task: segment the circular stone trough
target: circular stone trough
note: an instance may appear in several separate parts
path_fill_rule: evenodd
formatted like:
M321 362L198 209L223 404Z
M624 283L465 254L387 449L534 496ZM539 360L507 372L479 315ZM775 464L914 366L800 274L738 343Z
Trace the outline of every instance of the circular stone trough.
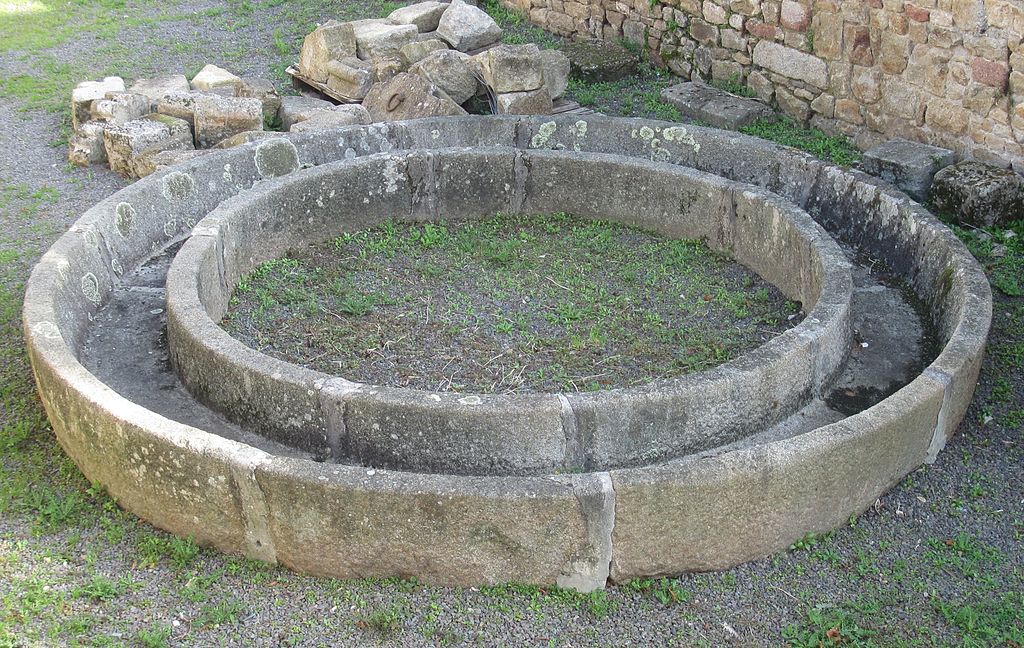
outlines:
M167 279L168 335L172 362L186 387L206 404L267 437L333 461L400 470L454 474L540 474L590 471L641 465L718 447L772 426L827 391L850 349L851 268L837 244L803 211L762 190L678 166L606 155L499 149L440 149L429 153L385 154L326 164L266 182L226 202L201 221L172 263ZM393 220L479 219L495 213L545 214L577 209L577 183L581 170L597 185L612 188L620 196L583 215L640 227L668 237L703 240L755 270L808 311L804 320L753 352L708 371L637 388L580 393L508 395L432 392L356 384L263 355L235 340L219 326L237 281L263 263L294 249ZM473 190L473 200L446 194L452 185ZM434 179L426 187L409 181L416 176Z
M122 506L168 531L229 551L332 577L396 575L461 586L509 580L588 589L640 576L723 568L782 549L808 532L835 528L941 449L971 402L991 315L991 294L982 270L954 235L908 197L864 174L829 166L803 153L733 133L652 121L591 117L455 118L359 127L270 140L206 156L143 179L89 210L43 257L27 284L24 329L39 391L60 443L89 479L101 483ZM410 219L467 218L503 211L565 212L626 222L678 237L704 236L811 309L806 322L734 363L666 385L589 394L480 398L363 387L265 358L230 339L213 324L239 275L294 243L373 225L396 207ZM850 323L889 314L863 312L865 301L849 300L849 266L836 246L806 215L854 254L873 258L899 277L921 302L941 347L919 370L898 380L889 395L848 416L825 407L821 393L864 358L847 360ZM136 378L131 387L98 369L91 350L116 305L139 322L153 320L164 283L159 267L186 238L167 285L168 328L175 366L194 392L241 424L233 427L184 394L172 409L157 397L139 397L148 381ZM687 394L681 383L714 381L730 399L711 404ZM124 327L114 356L129 356L142 328ZM169 394L178 389L166 368L154 365L152 382ZM389 418L399 442L372 429ZM454 419L456 454L442 432ZM679 403L708 415L688 418ZM523 439L546 438L524 451Z

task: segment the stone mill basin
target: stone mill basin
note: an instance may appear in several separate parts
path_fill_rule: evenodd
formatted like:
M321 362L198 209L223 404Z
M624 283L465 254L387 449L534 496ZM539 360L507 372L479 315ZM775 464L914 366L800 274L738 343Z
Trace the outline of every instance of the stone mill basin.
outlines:
M218 548L309 572L340 577L396 575L458 585L516 581L589 589L642 576L724 568L782 549L806 533L832 530L943 448L971 401L991 316L991 293L981 268L951 232L911 199L867 175L828 165L806 154L734 133L653 121L577 116L549 118L446 118L357 127L271 139L200 158L144 179L90 209L42 258L26 287L25 333L39 389L60 444L89 479L101 483L121 506L160 527ZM713 249L725 251L805 307L805 320L751 352L711 370L639 387L580 393L508 395L437 393L353 383L263 355L232 338L218 326L239 277L290 248L373 226L388 218L411 221L466 220L497 213L548 213L557 211L633 225L670 237L703 240Z

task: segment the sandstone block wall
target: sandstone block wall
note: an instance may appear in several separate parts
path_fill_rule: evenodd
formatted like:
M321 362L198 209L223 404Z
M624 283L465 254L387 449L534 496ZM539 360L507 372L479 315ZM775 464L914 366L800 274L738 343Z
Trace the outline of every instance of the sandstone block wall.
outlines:
M798 120L851 136L864 148L888 137L902 137L953 149L962 155L1024 170L1024 0L851 0L842 2L827 0L501 0L505 4L528 15L531 21L557 34L577 38L621 38L645 45L653 60L683 77L738 81Z

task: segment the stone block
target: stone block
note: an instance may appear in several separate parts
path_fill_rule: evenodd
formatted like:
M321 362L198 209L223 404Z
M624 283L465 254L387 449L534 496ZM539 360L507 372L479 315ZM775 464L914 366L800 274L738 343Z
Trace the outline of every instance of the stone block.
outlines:
M552 109L552 99L546 89L541 88L537 90L522 92L515 92L498 94L496 98L497 114L516 114L520 115L541 114L550 114Z
M332 129L347 126L370 124L371 120L369 113L362 105L356 104L338 105L330 110L318 111L305 120L296 123L291 126L290 132L307 132Z
M201 93L193 92L184 92L182 93L173 93L162 98L155 103L155 113L167 115L179 118L189 122L190 125L194 125L195 102Z
M91 116L93 120L119 124L138 119L150 113L152 109L152 103L148 96L125 92L111 92L103 99L96 100L92 103Z
M398 57L401 47L416 40L419 32L414 25L395 25L382 21L362 21L353 24L357 47L356 55L361 59L368 60L384 57Z
M374 122L393 121L435 116L457 116L466 114L465 110L430 82L417 74L401 73L389 81L375 84L365 98L363 104Z
M92 121L79 124L77 131L70 137L68 145L68 161L75 165L84 167L94 163L104 162L107 160L104 142L103 132L109 124L105 122Z
M210 150L182 149L159 150L147 148L135 158L134 170L140 179L170 166L210 153Z
M955 155L953 151L917 142L900 139L894 139L879 145L865 152L862 158L862 163L864 170L893 184L919 202L926 200L936 172L954 163Z
M479 65L484 83L496 93L527 92L540 89L544 82L539 49L535 44L519 45L502 44L492 48L475 56L474 61Z
M1011 170L972 160L968 160L942 169L935 175L931 193L933 204L938 212L954 216L958 222L983 227L999 225L1015 220L1019 220L1024 212L1024 179Z
M355 57L349 57L342 60L331 61L327 63L328 78L326 83L328 87L346 97L353 99L363 99L374 81L373 65L367 61L363 61Z
M321 83L326 81L328 75L326 66L329 60L338 60L356 55L357 45L353 23L339 23L333 21L319 27L305 37L300 53L299 68L302 73L313 80Z
M448 49L447 44L438 39L428 39L413 42L405 45L399 50L399 56L406 66L411 66L436 51Z
M399 55L394 56L385 56L377 57L372 60L373 78L374 83L386 82L392 80L397 74L408 71Z
M477 94L479 84L469 56L456 50L444 49L432 53L422 60L410 67L409 72L420 75L441 90L454 102L461 105Z
M753 51L753 60L754 64L791 79L801 80L823 90L828 84L828 69L824 61L810 54L776 43L763 40L758 42Z
M281 137L281 133L276 131L244 131L220 141L211 148L216 149L224 149L239 146L253 142L275 137Z
M89 121L91 117L91 109L94 101L105 98L108 92L123 92L125 88L123 78L115 76L109 76L100 81L87 81L79 83L72 91L71 101L72 127L77 131L79 124Z
M195 99L195 113L194 124L196 145L201 148L208 148L231 136L242 132L263 129L263 105L259 99L247 98L224 97L213 95L201 95Z
M191 80L191 88L194 90L214 90L220 88L230 88L233 92L239 81L239 77L222 68L212 64L208 64Z
M148 79L139 79L129 88L129 92L146 96L150 99L155 102L170 94L190 91L190 85L188 79L182 74L176 74L156 77Z
M501 37L502 31L495 21L484 11L461 0L453 0L441 17L437 29L438 36L447 42L455 49L464 52L481 48L494 43Z
M616 43L605 41L578 41L564 45L563 50L570 62L572 75L586 82L616 81L634 73L638 63L638 57L627 49Z
M256 77L241 77L235 89L235 96L245 98L253 98L258 99L262 102L264 118L268 122L276 119L282 101L273 83L267 79Z
M770 107L759 101L736 96L702 82L696 81L678 84L665 89L660 93L663 100L679 109L682 114L696 120L700 120L718 128L737 130L759 119L770 117L774 114Z
M437 30L441 16L448 8L448 3L430 0L402 7L392 12L386 19L389 23L397 25L414 25L420 33L432 32Z
M171 137L170 129L167 124L151 119L139 119L120 124L111 124L103 131L106 154L111 170L129 177L134 176L134 160L136 156L148 147L163 141Z
M282 129L288 131L296 123L309 118L314 114L321 111L334 109L335 104L324 100L298 95L300 96L283 96L279 113Z
M567 87L571 68L568 57L562 51L551 49L541 50L539 55L545 89L554 101L563 96Z

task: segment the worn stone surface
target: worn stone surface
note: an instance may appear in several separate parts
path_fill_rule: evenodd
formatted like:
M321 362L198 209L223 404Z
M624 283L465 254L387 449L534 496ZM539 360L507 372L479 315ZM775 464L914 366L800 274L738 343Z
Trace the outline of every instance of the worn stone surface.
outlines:
M175 74L173 75L160 76L147 79L139 79L127 90L132 93L144 95L150 98L154 102L170 94L180 92L187 92L191 89L188 79L182 74Z
M684 115L707 123L715 127L736 130L759 119L770 117L774 114L770 107L757 100L739 97L699 81L676 84L663 90L661 94L662 99L677 108Z
M138 119L150 113L152 109L152 102L148 96L125 92L109 92L104 99L97 100L92 103L91 118L95 120L119 124Z
M191 81L191 86L193 90L215 90L219 88L229 88L233 91L239 82L239 77L225 69L212 64L207 64Z
M447 42L454 48L460 51L465 52L478 49L496 42L501 37L502 31L495 21L484 11L461 0L452 0L448 8L441 17L437 30L438 36Z
M293 124L290 128L290 132L308 132L322 130L328 130L339 127L372 123L367 109L358 104L338 105L330 110L319 111L313 114L309 118Z
M865 152L862 158L862 163L864 170L893 184L919 202L926 201L935 173L955 162L955 153L950 150L901 139L894 139L872 148Z
M818 88L826 88L828 84L828 68L824 61L810 54L772 42L761 40L753 49L753 60L754 64L787 77L808 83Z
M496 95L497 114L520 115L535 115L550 114L552 107L552 98L545 88L541 88L533 91L504 93Z
M415 40L419 33L415 25L396 25L381 21L361 21L353 23L355 36L357 44L357 55L359 59L368 60L384 57L397 57L400 50L403 46Z
M140 179L170 166L193 159L212 152L207 149L180 149L160 150L147 148L135 158L134 167L135 173Z
M544 86L553 100L563 96L568 84L571 66L568 58L563 52L553 49L540 50L539 57L543 76Z
M329 61L327 65L328 77L326 84L331 89L351 99L363 99L374 81L373 64L355 57L348 57L344 59Z
M588 82L616 81L634 73L638 62L638 57L627 49L615 43L604 41L580 41L564 45L563 51L569 59L573 76Z
M253 98L261 100L263 108L264 119L269 122L277 118L277 114L280 108L281 100L273 83L267 79L256 77L241 77L239 82L235 88L235 96L245 98Z
M356 55L357 46L354 29L351 23L339 23L332 21L317 28L305 37L300 53L299 68L301 72L315 81L320 82L326 82L328 74L326 66L329 61L338 60Z
M68 147L68 161L75 165L84 167L94 163L106 162L106 154L103 133L109 123L97 121L88 121L79 124L75 133L69 138Z
M195 139L197 146L204 148L210 147L231 136L246 131L263 130L263 105L261 100L252 98L239 98L210 95L200 95L195 102L194 121Z
M543 85L544 80L539 48L535 44L517 45L501 44L477 55L474 58L480 68L484 83L495 93L522 92L537 90Z
M959 222L983 227L1003 224L1013 220L1020 220L1024 214L1024 179L1011 170L972 160L962 162L942 169L935 175L931 193L933 204L938 212L953 215Z
M91 119L91 110L93 102L104 98L108 92L123 92L125 88L123 78L115 76L110 76L98 81L87 81L79 83L72 91L71 102L72 128L77 129L79 125Z
M363 103L374 122L391 121L446 115L453 116L466 114L465 110L431 83L419 75L408 73L401 73L388 82L375 84L367 95Z
M422 60L410 67L409 72L420 75L441 90L456 103L461 105L477 93L479 84L467 54L448 49L443 49L430 54Z
M297 96L283 96L279 115L282 129L286 131L291 129L292 125L309 117L316 112L333 109L336 104L323 100L299 95Z
M157 120L147 119L137 119L126 123L109 125L103 132L106 154L111 170L129 177L134 175L134 157L150 146L161 142L171 137L171 131L167 124Z
M194 125L195 101L201 94L196 92L184 92L182 93L172 93L155 102L155 112L183 119L191 125Z
M407 67L411 66L436 51L447 49L448 45L439 39L433 38L431 39L421 40L406 44L400 49L399 54L400 58Z
M214 149L220 149L231 148L252 142L274 137L280 137L281 133L273 131L265 131L259 130L257 131L244 131L222 140L212 147Z
M394 10L387 18L388 22L398 25L415 25L420 33L426 33L436 31L441 17L448 7L448 3L431 0L410 5Z

